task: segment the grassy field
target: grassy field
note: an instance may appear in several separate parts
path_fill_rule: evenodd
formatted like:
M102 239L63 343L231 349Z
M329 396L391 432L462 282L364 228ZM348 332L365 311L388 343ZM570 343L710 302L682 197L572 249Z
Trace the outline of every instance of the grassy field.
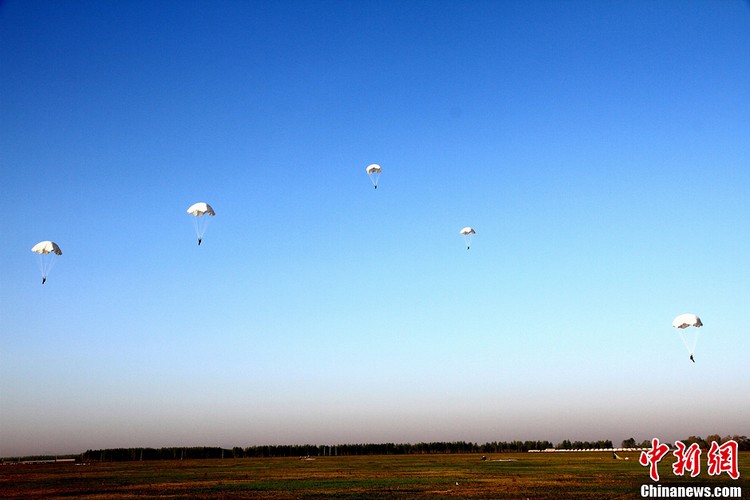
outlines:
M648 469L638 464L638 453L617 453L630 460L613 460L610 452L588 453L525 453L489 455L484 462L479 455L432 455L321 457L305 460L297 458L270 458L101 463L82 465L65 464L0 466L0 498L58 498L97 499L176 498L358 498L463 497L508 499L571 498L639 498L642 484L742 487L743 498L750 498L750 453L744 451L739 458L741 478L735 482L725 474L710 477L704 462L698 478L676 478L671 471L672 460L665 459L659 465L661 481L654 484L649 478Z

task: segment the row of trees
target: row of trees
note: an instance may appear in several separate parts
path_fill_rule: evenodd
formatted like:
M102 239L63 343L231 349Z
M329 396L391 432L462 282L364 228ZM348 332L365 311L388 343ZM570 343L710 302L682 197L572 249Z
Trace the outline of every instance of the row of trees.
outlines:
M414 444L402 443L320 445L273 445L228 448L212 447L124 448L89 450L79 455L66 455L67 458L75 458L81 461L124 461L200 459L280 457L305 457L364 455L448 454L455 453L484 453L525 452L531 450L557 449L562 450L587 449L608 449L613 447L611 440L587 441L576 441L564 440L556 445L549 441L497 441L480 444L462 441L418 443ZM708 449L713 441L723 443L731 439L737 442L740 451L750 451L750 439L746 436L720 436L716 434L702 438L695 435L681 441L687 446L697 442L701 448ZM622 448L651 448L651 440L638 442L632 437L621 442ZM33 457L37 458L56 458L54 457Z
M162 460L223 458L302 457L366 455L444 454L461 453L484 453L525 452L531 450L541 450L554 447L550 441L529 441L491 442L483 444L461 441L453 442L435 442L410 444L406 443L355 444L327 445L267 445L242 448L198 447L138 448L125 448L94 450L88 450L79 456L81 461L117 461Z
M641 442L636 442L636 440L632 437L622 441L621 447L626 448L647 448L651 447L651 440L645 440Z
M392 443L380 444L348 444L331 447L324 447L324 455L326 450L331 454L331 448L334 454L343 455L404 454L437 454L460 453L489 453L512 452L523 452L531 450L540 450L552 447L552 443L548 441L531 441L491 442L483 444L461 441L453 442L436 442L409 444L396 444Z
M592 449L609 449L613 448L612 441L610 440L586 441L576 441L572 442L569 440L564 440L554 448L556 449L563 450Z

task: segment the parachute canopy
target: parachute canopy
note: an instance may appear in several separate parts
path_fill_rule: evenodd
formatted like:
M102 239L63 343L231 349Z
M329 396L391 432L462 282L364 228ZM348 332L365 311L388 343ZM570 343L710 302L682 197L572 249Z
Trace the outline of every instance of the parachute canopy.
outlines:
M38 243L32 247L31 251L37 253L41 255L48 254L63 255L58 245L51 241L43 241Z
M206 215L213 217L215 213L214 209L208 204L204 202L199 202L192 205L187 209L187 213L194 216L194 224L199 246L201 245L203 236L205 232L209 219Z
M366 172L369 174L378 173L378 174L382 172L382 168L380 165L376 164L371 164L366 168Z
M703 326L701 319L697 315L690 313L686 313L678 316L673 320L672 325L674 328L684 329L690 326L697 327Z
M199 202L192 205L187 209L187 213L188 213L197 217L207 215L211 216L215 216L215 213L212 207L208 204L204 202Z
M381 166L377 164L371 164L366 167L366 173L369 175L375 189L377 189L378 182L380 174L381 174L382 170Z
M476 234L476 232L473 228L469 227L464 227L466 228L461 229L460 234L464 235L465 236L471 234Z

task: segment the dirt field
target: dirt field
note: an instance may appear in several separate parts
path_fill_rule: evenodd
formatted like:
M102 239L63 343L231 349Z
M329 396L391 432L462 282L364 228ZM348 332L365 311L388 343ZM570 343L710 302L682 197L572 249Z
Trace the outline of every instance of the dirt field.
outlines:
M232 459L74 464L6 465L0 467L0 498L67 498L87 499L190 498L356 498L467 497L500 499L579 498L641 498L641 485L709 487L713 493L718 485L726 493L736 493L737 486L742 488L742 498L750 498L750 453L742 453L739 458L740 480L733 480L725 473L719 476L709 476L704 462L699 478L677 478L671 472L671 460L664 459L659 465L660 483L650 481L647 468L638 464L638 453L618 453L630 460L613 460L611 453L526 453L489 455L484 462L479 455L430 455L281 458Z

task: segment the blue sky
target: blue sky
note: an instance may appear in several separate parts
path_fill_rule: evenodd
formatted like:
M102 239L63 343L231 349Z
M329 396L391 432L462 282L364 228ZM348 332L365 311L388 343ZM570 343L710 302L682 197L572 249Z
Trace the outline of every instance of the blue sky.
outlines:
M0 455L76 452L105 447L309 443L603 439L679 439L691 435L750 434L748 339L745 314L750 298L748 201L750 197L750 4L741 1L321 2L11 2L0 3L0 192L5 202L0 263ZM682 312L697 312L704 322L693 365L670 322ZM64 251L42 287L31 246L49 238ZM199 248L187 208L196 201L208 201L216 211ZM377 191L363 170L372 162L383 166ZM467 224L478 232L469 251L458 231Z

